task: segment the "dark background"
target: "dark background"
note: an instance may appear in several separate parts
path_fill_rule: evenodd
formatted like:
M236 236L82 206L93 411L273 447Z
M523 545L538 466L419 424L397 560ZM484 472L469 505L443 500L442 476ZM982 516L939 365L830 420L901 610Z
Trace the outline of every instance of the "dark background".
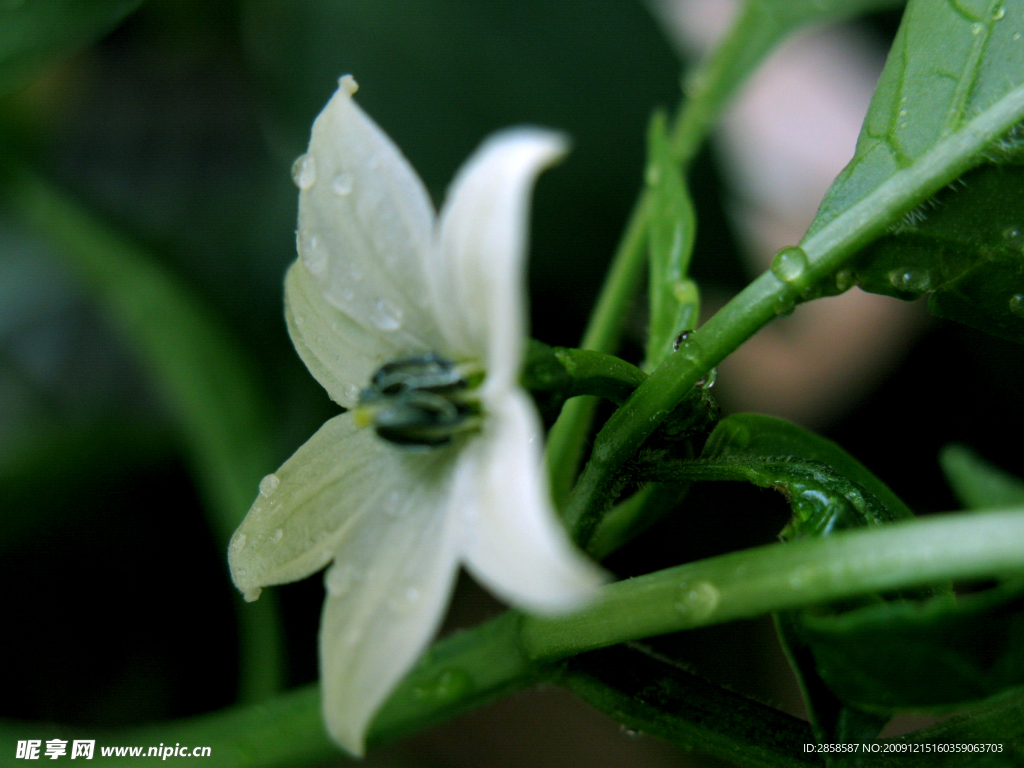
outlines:
M13 139L0 151L18 153L105 219L157 254L168 271L215 310L246 350L273 405L277 460L283 460L335 409L295 356L283 326L281 280L294 255L295 191L287 171L304 147L312 120L346 71L357 76L360 103L401 147L438 203L453 172L489 131L528 122L564 130L574 139L571 157L540 180L535 200L530 270L533 334L547 343L573 345L578 339L642 177L644 128L653 108L677 103L682 66L642 3L625 0L430 0L257 0L229 3L152 0L104 40L46 70L30 87L0 101L0 122ZM127 725L205 712L233 703L237 677L235 624L224 555L206 526L199 498L157 391L82 287L53 252L0 206L0 579L6 630L0 638L4 664L0 716L100 726ZM826 431L878 474L921 513L956 507L935 461L942 444L963 441L1011 471L1024 475L1019 444L1023 366L1018 348L958 326L935 322L888 381ZM561 694L499 705L464 727L451 726L388 758L459 766L476 747L469 730L489 734L489 751L522 757L524 733L541 734L537 765L662 764L670 753L611 731ZM615 557L619 572L641 572L772 539L787 517L783 503L770 492L728 485L698 489L675 516ZM663 641L701 673L793 710L799 709L763 622L749 622ZM713 155L705 151L690 176L701 219L693 272L704 285L735 291L747 280L725 220ZM320 579L279 588L288 629L288 684L314 681ZM470 621L497 608L470 585L461 586L455 623ZM624 744L595 751L572 746L572 731ZM892 35L896 16L870 20L874 35ZM551 726L560 714L568 720L568 742ZM640 354L636 333L627 341L625 355Z

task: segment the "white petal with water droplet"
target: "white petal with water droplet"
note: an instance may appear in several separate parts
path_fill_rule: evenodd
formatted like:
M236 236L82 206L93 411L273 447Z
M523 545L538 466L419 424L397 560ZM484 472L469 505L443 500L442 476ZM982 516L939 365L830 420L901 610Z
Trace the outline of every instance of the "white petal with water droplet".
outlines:
M229 551L229 564L236 587L244 591L305 578L330 562L350 531L364 516L393 519L384 512L394 493L406 504L413 504L422 487L450 474L451 455L446 451L421 454L397 451L377 438L372 430L356 428L351 412L332 418L275 473L278 481L271 495L260 494L234 536ZM266 540L274 546L251 545Z
M407 501L411 514L398 518L387 515L366 516L356 525L338 549L336 563L325 576L328 592L321 620L320 646L324 717L331 735L352 754L362 754L364 735L371 718L401 678L405 676L435 634L442 619L457 572L458 518L450 513L448 475L434 475L417 486Z
M305 186L300 182L298 239L306 269L322 278L304 298L327 303L324 313L344 316L371 336L388 335L380 343L389 349L396 345L407 355L431 351L439 347L440 334L433 316L415 301L427 288L427 263L433 261L435 214L423 185L397 148L355 103L345 81L314 122L308 153L296 167L299 179L307 167L314 167L317 182ZM310 338L302 338L303 344L322 356ZM381 304L390 309L387 320L382 322Z

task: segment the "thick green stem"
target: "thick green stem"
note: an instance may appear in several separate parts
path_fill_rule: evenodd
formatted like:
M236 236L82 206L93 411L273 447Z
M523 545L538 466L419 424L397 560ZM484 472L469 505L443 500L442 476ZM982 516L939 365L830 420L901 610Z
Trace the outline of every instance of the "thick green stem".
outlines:
M838 533L826 538L771 545L699 561L609 585L594 604L574 614L556 618L525 617L520 631L524 648L533 659L555 659L630 640L871 593L952 580L996 578L1024 572L1024 508L993 512L943 515L899 522L878 529Z
M977 163L982 150L1013 126L1024 109L1024 88L1019 88L952 136L938 143L912 165L897 172L860 201L806 238L781 273L785 281L770 270L755 279L662 363L607 422L594 441L591 459L566 503L563 515L578 540L585 545L606 504L605 493L621 465L628 460L695 383L752 335L778 315L790 312L806 290L835 273L854 253L880 235L893 222Z

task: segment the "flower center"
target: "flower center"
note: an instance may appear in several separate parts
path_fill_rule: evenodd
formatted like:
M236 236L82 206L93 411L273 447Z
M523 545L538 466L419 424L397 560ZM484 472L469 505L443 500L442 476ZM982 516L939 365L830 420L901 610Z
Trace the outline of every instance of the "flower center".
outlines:
M355 418L360 427L372 424L378 436L394 444L409 448L430 448L447 444L455 435L479 429L482 416L479 402L472 394L484 377L480 367L470 364L458 365L437 354L430 354L398 360L385 364L371 378L370 386L361 392Z

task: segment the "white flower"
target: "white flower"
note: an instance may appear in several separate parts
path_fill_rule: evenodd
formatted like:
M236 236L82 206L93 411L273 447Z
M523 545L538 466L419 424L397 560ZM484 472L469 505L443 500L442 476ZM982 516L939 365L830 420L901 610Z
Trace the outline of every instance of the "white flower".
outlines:
M594 594L603 574L572 546L552 511L541 464L542 433L536 413L517 381L525 340L523 281L530 190L538 173L565 152L561 136L529 127L507 131L489 138L457 175L440 215L436 217L422 183L395 146L352 100L356 83L348 76L314 123L309 151L297 161L292 175L300 189L298 247L301 256L286 277L286 315L292 339L307 367L337 403L351 410L330 420L276 472L261 483L260 494L230 544L229 561L234 582L248 599L257 599L261 587L300 579L328 565L320 644L324 715L332 737L358 755L372 717L438 630L460 562L498 596L531 612L549 612L573 609Z

